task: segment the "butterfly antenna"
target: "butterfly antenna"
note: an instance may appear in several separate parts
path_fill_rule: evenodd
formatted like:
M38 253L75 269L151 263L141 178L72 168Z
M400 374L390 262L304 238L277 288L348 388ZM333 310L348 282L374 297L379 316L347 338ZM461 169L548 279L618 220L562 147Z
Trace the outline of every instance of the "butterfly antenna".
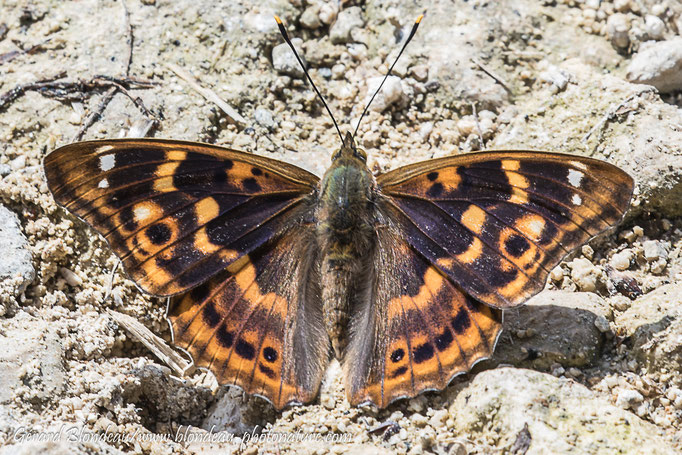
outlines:
M280 32L286 42L292 50L299 64L303 70L307 79L322 102L332 120L341 140L343 146L346 146L343 136L337 123L333 115L324 98L314 83L300 57L290 39L282 21L276 14L274 17L277 23Z
M403 52L411 40L414 36L420 23L424 16L422 13L416 20L408 37L402 47L398 55L386 74L378 88L374 93L368 103L364 109L356 126L355 130L353 134L353 138L355 138L359 128L360 123L366 114L371 104L376 96L381 90L385 82L391 73L394 67L398 61Z

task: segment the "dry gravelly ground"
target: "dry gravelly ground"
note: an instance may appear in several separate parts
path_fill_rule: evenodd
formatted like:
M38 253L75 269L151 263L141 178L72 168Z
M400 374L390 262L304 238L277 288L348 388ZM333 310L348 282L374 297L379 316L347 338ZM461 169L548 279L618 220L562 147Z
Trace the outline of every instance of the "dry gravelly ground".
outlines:
M0 199L18 218L18 228L3 210L0 240L9 270L0 286L0 453L251 453L262 452L447 453L642 453L682 452L682 154L681 63L666 74L673 87L630 84L639 77L629 65L651 45L679 44L682 7L676 0L430 2L426 19L396 71L388 90L360 129L359 142L370 154L370 167L378 172L420 159L486 148L533 148L576 153L609 160L633 174L638 184L632 211L617 230L590 243L552 272L548 288L526 307L509 312L495 357L456 381L445 391L394 404L384 411L351 408L345 403L337 366L332 367L317 404L276 413L259 399L243 399L238 392L223 393L206 372L180 380L111 319L106 308L133 315L158 335L169 338L163 303L142 295L120 270L113 276L111 297L104 300L116 258L94 231L55 206L44 181L40 161L51 149L70 142L107 91L83 88L81 98L56 99L32 90L0 106ZM361 2L331 2L270 0L262 3L153 0L102 1L4 0L0 6L0 92L63 73L64 81L126 75L130 30L133 52L129 75L154 82L153 87L131 90L151 112L145 115L119 91L83 138L138 136L159 119L148 135L211 142L287 160L321 175L338 143L330 121L288 57L280 54L273 12L284 18L323 93L343 126L357 119L370 87L396 53L398 43L423 8L413 3L384 0ZM168 63L187 70L239 112L247 123L235 126L215 103L205 100L168 67ZM205 437L225 428L240 438L225 442L183 440L176 434ZM346 440L286 441L286 435L312 435ZM243 433L270 435L270 441L249 441ZM482 71L477 61L507 85L507 89ZM653 56L643 66L655 72L657 64Z

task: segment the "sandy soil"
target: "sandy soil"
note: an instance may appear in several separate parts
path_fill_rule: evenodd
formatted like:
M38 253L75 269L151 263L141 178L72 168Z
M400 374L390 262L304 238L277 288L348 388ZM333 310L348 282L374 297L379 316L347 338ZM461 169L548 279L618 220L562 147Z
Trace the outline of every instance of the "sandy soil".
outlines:
M384 74L422 6L393 0L358 2L133 0L103 1L4 0L0 6L0 97L18 86L48 79L85 83L64 92L28 90L0 99L0 199L7 210L0 233L11 272L0 272L0 453L300 453L640 453L643 446L662 453L682 452L682 111L681 84L671 91L633 83L627 66L651 44L665 45L680 36L682 6L676 1L433 1L417 34L359 132L359 143L368 151L370 168L379 172L418 160L482 149L509 148L542 149L593 156L621 166L635 177L638 185L632 211L616 230L591 242L554 269L546 290L523 308L509 312L496 355L440 393L430 393L380 410L351 408L345 400L338 364L331 367L318 403L277 413L264 401L219 388L211 374L198 372L182 379L111 318L106 309L129 314L169 341L164 302L142 294L116 265L117 259L98 234L55 205L42 173L41 160L50 151L73 140L144 135L214 143L282 159L322 175L340 142L327 115L282 45L272 14L282 16L343 129L355 125L376 78ZM113 87L102 76L152 83L116 92L91 127L82 129ZM243 121L194 89L199 83L243 117ZM657 68L653 56L646 68Z

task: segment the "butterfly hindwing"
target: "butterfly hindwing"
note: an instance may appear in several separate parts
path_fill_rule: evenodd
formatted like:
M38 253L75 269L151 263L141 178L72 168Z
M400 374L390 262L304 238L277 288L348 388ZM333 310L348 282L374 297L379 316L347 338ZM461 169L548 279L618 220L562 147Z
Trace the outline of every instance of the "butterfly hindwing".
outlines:
M318 179L313 175L286 163L258 156L204 144L150 139L125 139L83 142L62 147L46 157L44 164L48 184L57 202L87 222L104 236L121 260L127 273L146 292L161 296L175 295L198 285L265 243L286 226L296 222L312 203L310 199Z
M345 363L346 387L349 402L354 405L371 402L382 409L397 398L412 397L426 390L440 390L447 386L455 375L466 372L478 361L491 355L501 328L501 312L485 305L468 296L450 279L401 238L403 234L387 226L378 231L374 260L372 284L367 293L369 300L360 304L352 318L350 339Z
M392 209L408 243L440 270L461 286L464 291L487 304L500 308L508 308L521 303L543 289L548 274L566 254L619 221L627 208L633 192L633 180L624 172L611 164L588 158L550 153L520 152L484 152L437 159L403 167L376 177L384 197L382 203Z
M210 369L221 384L237 385L247 392L265 397L278 409L293 403L307 403L315 398L329 358L329 344L322 320L322 309L320 304L319 281L315 267L314 230L308 225L302 225L294 228L229 266L227 270L186 294L172 298L168 315L174 334L174 343L191 354L197 366Z

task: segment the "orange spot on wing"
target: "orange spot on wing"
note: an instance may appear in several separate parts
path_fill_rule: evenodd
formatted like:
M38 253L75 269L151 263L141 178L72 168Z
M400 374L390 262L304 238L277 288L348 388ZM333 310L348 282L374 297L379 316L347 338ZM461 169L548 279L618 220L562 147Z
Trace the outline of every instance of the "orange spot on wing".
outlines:
M469 264L473 262L481 256L483 249L483 243L478 237L474 237L472 243L465 252L460 254L456 255L457 260L465 264Z
M484 210L477 206L473 204L468 207L466 211L462 214L461 219L462 224L466 227L471 231L477 234L480 234L482 230L485 223L486 218L486 214Z

